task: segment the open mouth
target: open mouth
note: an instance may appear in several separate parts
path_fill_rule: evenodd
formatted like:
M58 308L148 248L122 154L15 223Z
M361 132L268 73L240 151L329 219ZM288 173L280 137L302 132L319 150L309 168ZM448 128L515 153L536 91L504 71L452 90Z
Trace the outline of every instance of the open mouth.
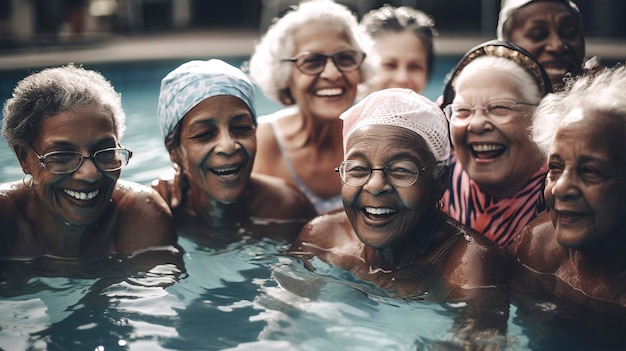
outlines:
M385 219L390 217L397 213L397 210L389 208L369 207L365 207L361 210L367 217L378 220Z
M565 224L569 223L573 223L582 219L587 216L586 215L586 214L578 212L568 211L555 211L558 216L558 221Z
M235 175L239 173L242 167L240 166L228 166L230 167L214 168L209 169L211 172L219 176L228 177L226 176L231 176Z
M69 196L77 200L83 201L87 201L92 199L96 197L98 195L99 191L100 190L97 190L89 192L83 192L66 189L63 189L63 192Z
M470 144L470 150L474 158L481 159L493 159L498 157L502 155L506 152L506 146L499 144Z
M315 91L315 95L319 97L335 97L340 96L343 94L344 90L341 88L329 88L325 89L320 89Z
M546 63L542 63L542 66L546 72L550 77L557 76L561 77L568 73L568 72L572 72L572 69L569 64L562 62L544 62Z

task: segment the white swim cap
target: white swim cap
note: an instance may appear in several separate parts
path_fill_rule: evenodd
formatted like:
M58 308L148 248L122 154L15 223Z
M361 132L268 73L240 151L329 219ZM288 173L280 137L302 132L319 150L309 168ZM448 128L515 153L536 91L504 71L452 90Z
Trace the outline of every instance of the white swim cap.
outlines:
M345 153L348 139L353 132L363 126L370 125L388 125L400 127L410 130L421 136L427 143L437 161L448 161L450 154L450 147L447 121L441 109L434 102L410 89L396 88L390 88L371 93L340 116L343 121L343 144Z

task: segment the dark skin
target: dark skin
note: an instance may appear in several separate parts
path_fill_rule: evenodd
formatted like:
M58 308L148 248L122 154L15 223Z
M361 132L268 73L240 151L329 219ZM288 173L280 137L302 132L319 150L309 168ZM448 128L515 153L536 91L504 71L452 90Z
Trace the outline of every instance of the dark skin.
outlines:
M373 283L394 296L404 299L416 299L440 303L444 302L463 301L469 304L463 313L465 322L470 325L466 330L458 332L461 337L494 330L503 331L506 327L508 301L503 287L506 281L507 261L496 245L476 232L439 213L435 202L443 192L447 173L433 174L432 168L421 173L413 186L399 188L392 186L380 172L373 172L367 183L359 188L344 184L342 191L345 210L317 217L307 224L293 244L292 253L308 258L315 256L340 268L350 271L359 278ZM413 132L394 126L369 126L356 131L348 140L346 159L351 160L363 157L370 166L378 168L397 159L407 159L422 166L436 161L424 140ZM392 215L367 214L386 211Z
M544 0L542 1L534 1L517 10L509 21L509 35L505 39L514 43L525 49L537 58L548 74L555 90L560 88L564 85L563 78L568 72L576 76L583 72L583 59L585 55L585 44L584 35L578 19L569 6L557 1Z
M175 245L177 239L171 213L163 199L155 191L135 183L119 181L120 170L110 172L98 170L92 158L86 158L76 171L65 174L54 174L41 164L33 150L42 155L56 151L76 151L88 156L101 149L119 146L115 130L115 123L109 112L100 105L91 105L60 112L55 115L44 117L40 124L39 132L29 144L15 146L15 151L25 174L32 174L33 180L31 187L27 187L20 181L4 184L0 193L0 257L28 257L45 256L71 258L110 254L126 254L157 247Z
M256 152L256 130L251 112L242 100L233 96L221 95L207 98L187 112L174 133L178 133L180 141L174 146L170 146L170 158L178 167L182 176L170 181L163 179L154 186L164 197L174 199L169 192L173 187L177 192L186 189L182 200L176 208L172 205L175 222L180 233L223 243L239 240L249 232L261 237L269 236L279 240L291 240L304 223L316 214L315 210L303 194L280 178L251 174ZM255 226L267 222L274 224L285 222L298 230L272 230L267 226ZM184 179L186 184L180 182Z
M514 269L513 290L524 293L536 293L541 292L559 297L583 308L600 314L626 320L626 292L624 288L626 284L626 266L623 261L624 253L623 245L619 256L613 255L589 257L582 252L565 248L557 242L554 228L548 214L544 214L526 226L517 239L514 253L517 259Z
M625 194L626 158L623 153L624 145L624 123L622 117L594 109L574 109L565 116L567 122L558 129L548 157L548 172L544 194L550 211L533 222L522 231L515 244L515 254L518 260L516 280L519 290L544 292L569 301L588 310L626 319L626 239L623 233L626 225L623 204Z
M118 181L112 196L111 202L97 221L84 225L66 224L63 219L52 215L30 190L19 181L3 185L4 189L13 188L13 191L3 191L0 197L0 226L2 231L0 250L0 257L31 257L44 256L69 258L111 254L129 254L146 249L176 245L176 236L169 209L157 193L124 181Z

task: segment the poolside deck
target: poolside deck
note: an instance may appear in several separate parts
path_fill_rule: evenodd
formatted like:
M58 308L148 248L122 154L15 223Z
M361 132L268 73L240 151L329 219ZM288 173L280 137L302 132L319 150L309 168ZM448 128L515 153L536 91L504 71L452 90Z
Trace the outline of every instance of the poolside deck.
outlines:
M80 45L76 44L26 48L0 51L0 70L61 65L72 62L85 64L90 63L117 62L188 58L239 57L251 55L255 44L259 37L259 33L255 31L209 30L200 30L155 35L131 36L125 37L113 36L95 43ZM474 46L491 38L487 37L440 34L435 43L435 53L442 55L461 55ZM626 40L616 40L589 38L587 42L587 56L598 56L614 61L626 61Z

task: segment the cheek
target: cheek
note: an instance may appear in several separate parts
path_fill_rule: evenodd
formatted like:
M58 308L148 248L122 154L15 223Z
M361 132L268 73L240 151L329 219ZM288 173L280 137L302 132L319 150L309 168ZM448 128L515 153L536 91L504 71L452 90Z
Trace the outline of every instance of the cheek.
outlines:
M465 139L467 128L467 126L463 127L457 126L451 126L450 129L450 135L452 143L455 149L455 150L462 149L464 145L463 144L464 139Z

